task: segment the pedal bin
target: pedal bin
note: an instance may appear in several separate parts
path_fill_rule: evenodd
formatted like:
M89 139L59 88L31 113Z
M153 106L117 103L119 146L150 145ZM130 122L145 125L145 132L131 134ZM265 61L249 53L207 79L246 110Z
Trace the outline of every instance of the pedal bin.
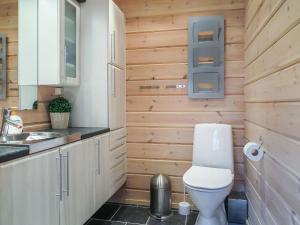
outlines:
M172 215L171 204L171 184L170 180L167 175L161 174L157 174L152 177L150 187L150 215L154 218L160 220L164 220L171 216Z

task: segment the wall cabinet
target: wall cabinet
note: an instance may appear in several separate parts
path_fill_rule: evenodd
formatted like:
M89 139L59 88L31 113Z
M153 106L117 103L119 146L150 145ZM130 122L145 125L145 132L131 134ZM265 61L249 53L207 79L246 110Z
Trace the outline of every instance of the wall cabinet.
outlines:
M66 86L73 86L79 84L79 46L80 40L79 36L80 32L80 5L74 0L38 0L38 77L38 84L41 85Z
M81 53L81 65L80 74L81 82L79 88L64 88L64 95L71 101L74 106L71 116L71 124L75 127L108 127L113 130L125 127L125 118L126 112L125 108L126 94L125 52L125 16L112 0L89 0L84 3L81 9L81 41L80 45ZM94 116L81 116L91 112Z
M118 67L122 69L124 69L126 64L125 59L125 17L123 13L119 8L113 1L109 1L109 21L108 19L109 27L109 32L108 30L109 38L108 59L109 63Z
M59 196L60 192L59 183L60 172L59 153L58 148L50 151L35 155L22 159L0 165L0 225L59 225L59 208L60 200Z
M114 130L122 128L126 126L126 115L125 117L126 99L125 97L126 93L126 80L125 71L113 66L108 66L108 70L109 78L108 82L109 92L109 126L111 130Z

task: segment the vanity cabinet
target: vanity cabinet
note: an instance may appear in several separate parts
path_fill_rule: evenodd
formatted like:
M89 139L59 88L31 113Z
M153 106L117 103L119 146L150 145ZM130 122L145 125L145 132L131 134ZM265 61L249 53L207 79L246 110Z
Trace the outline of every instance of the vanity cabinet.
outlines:
M94 189L95 155L95 149L94 142L88 139L64 146L60 147L60 151L62 163L62 179L61 218L61 225L82 225L87 221L94 212Z
M47 152L44 152L10 162L1 164L0 167L0 225L59 225L59 213L60 195L59 180L60 174L59 149L54 149Z
M79 85L79 54L80 32L80 5L74 0L38 0L38 85L63 86L74 86Z
M96 169L95 172L95 213L110 197L110 186L108 180L110 180L109 168L109 159L108 155L109 151L109 134L105 134L97 137L93 140L95 148Z
M113 132L111 139L109 133L97 136L43 152L10 162L0 164L0 225L83 225L124 183L126 179L126 129L121 129L117 132Z
M109 170L108 174L110 174L109 184L110 188L110 196L111 196L116 193L126 181L127 177L127 155L126 134L126 128L121 128L110 133L110 138L109 155L108 153L109 161Z

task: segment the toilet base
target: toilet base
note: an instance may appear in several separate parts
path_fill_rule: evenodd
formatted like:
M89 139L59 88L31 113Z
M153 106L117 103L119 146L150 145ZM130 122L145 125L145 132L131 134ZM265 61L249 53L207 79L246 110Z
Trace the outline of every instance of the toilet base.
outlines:
M225 225L229 224L227 222L223 223L221 223L219 219L216 217L206 218L202 216L199 215L195 224L196 225Z
M227 225L228 223L226 218L226 214L225 210L224 203L216 210L216 213L211 217L204 217L203 214L202 216L200 211L196 221L195 225Z

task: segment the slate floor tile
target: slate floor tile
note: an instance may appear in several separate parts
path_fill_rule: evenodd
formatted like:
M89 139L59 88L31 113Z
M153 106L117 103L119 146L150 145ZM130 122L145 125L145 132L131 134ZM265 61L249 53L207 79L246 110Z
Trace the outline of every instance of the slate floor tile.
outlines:
M113 204L104 204L92 217L92 218L106 220L110 220L112 217L117 211L120 207L119 205Z
M176 212L173 213L175 214L166 220L162 221L157 220L153 218L150 218L147 224L148 225L184 225L185 223L185 216L180 215ZM194 225L196 221L198 213L191 213L188 217L187 224L190 225Z
M112 221L116 221L132 223L145 224L146 224L147 221L149 217L148 212L148 208L132 206L121 206L121 207L112 219Z
M85 225L124 225L127 223L117 222L107 221L105 220L92 219Z

